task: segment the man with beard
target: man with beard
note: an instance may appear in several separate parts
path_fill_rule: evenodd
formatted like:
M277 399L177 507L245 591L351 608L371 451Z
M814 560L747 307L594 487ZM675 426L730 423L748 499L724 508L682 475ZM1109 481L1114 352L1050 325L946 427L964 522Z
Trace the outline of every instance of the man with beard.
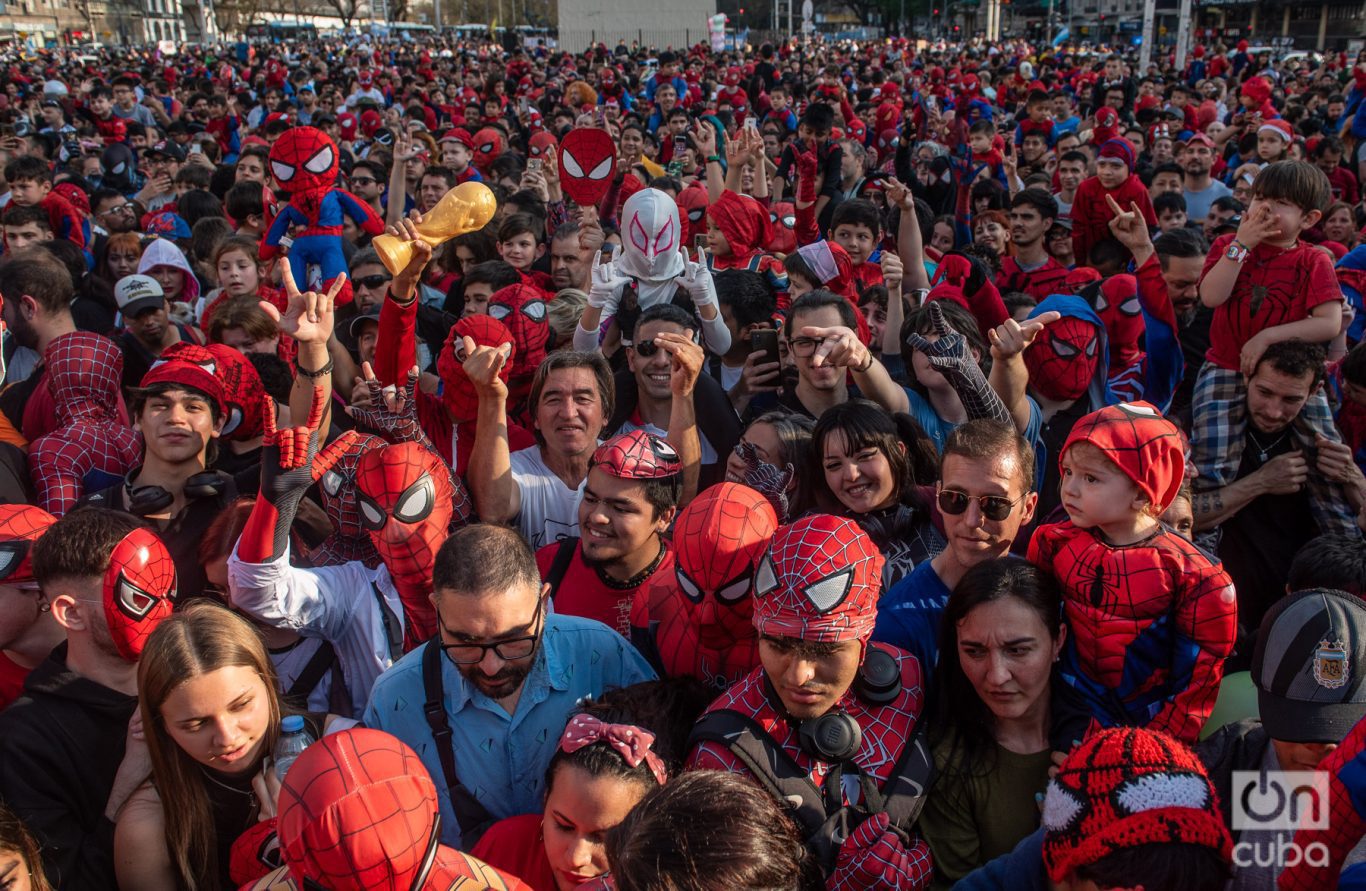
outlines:
M11 350L7 341L5 351L8 369L5 388L0 393L0 441L20 447L57 428L55 402L46 384L46 375L41 358L53 340L76 330L70 307L73 291L72 279L66 267L54 261L44 251L15 251L0 266L0 296L4 300L0 312L17 349Z
M1214 163L1216 149L1213 140L1205 134L1197 132L1187 142L1179 160L1185 172L1183 187L1183 193L1186 200L1188 221L1202 223L1208 214L1212 203L1219 198L1232 196L1232 192L1225 184L1212 178L1210 174Z
M26 679L23 696L0 715L0 798L22 818L41 843L46 873L52 886L77 891L96 891L116 887L113 864L114 819L127 798L150 775L151 763L137 710L137 661L146 637L169 612L177 590L169 556L160 540L131 516L115 511L88 508L75 510L48 528L32 549L32 566L42 597L66 638ZM144 604L129 604L130 589L143 595L148 605L139 620L132 617Z
M1047 252L1045 238L1058 216L1058 203L1045 189L1029 188L1017 193L1011 203L1010 216L1012 242L1016 248L1016 255L1002 258L1000 271L997 275L995 283L1000 292L1020 291L1028 294L1036 300L1041 300L1052 294L1065 291L1064 283L1068 270Z
M433 598L438 620L437 636L399 661L375 682L363 720L366 726L392 734L418 751L426 768L437 781L441 815L441 843L468 849L492 821L542 809L546 774L567 718L582 698L653 678L654 672L624 637L598 622L562 614L548 605L549 586L542 584L533 553L515 529L480 524L454 531L437 552L433 573Z

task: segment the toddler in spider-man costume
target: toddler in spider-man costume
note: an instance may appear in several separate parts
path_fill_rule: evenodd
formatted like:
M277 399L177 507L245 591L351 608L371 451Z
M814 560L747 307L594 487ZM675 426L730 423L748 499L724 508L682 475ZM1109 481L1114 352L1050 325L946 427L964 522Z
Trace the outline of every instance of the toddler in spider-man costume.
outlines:
M1031 541L1028 559L1053 573L1062 588L1068 634L1061 658L1061 677L1074 696L1065 697L1086 710L1091 730L1115 726L1149 727L1193 744L1212 709L1222 676L1224 658L1231 652L1236 630L1236 602L1232 583L1220 564L1158 521L1184 482L1184 454L1179 430L1147 402L1108 406L1077 421L1061 453L1061 498L1070 520L1039 527Z

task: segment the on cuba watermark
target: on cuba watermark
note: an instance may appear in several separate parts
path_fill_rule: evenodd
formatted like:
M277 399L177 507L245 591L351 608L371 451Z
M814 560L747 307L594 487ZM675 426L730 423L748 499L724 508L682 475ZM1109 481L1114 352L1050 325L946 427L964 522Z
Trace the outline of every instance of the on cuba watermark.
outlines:
M1296 829L1323 830L1329 829L1329 807L1330 795L1329 774L1324 771L1232 771L1231 803L1232 828L1238 839L1233 852L1235 865L1286 868L1305 863L1311 866L1327 866L1329 861L1328 847L1322 841L1313 841L1303 846L1292 839Z

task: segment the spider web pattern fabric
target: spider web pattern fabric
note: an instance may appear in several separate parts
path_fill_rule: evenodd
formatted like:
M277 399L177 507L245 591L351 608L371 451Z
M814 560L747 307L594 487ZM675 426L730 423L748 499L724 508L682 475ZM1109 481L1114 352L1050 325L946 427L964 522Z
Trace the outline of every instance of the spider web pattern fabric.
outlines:
M0 505L0 583L10 585L33 580L31 563L32 545L56 521L52 515L36 507L26 505Z
M1317 859L1301 858L1300 863L1282 870L1278 880L1279 891L1316 891L1320 889L1337 887L1339 875L1351 850L1366 836L1366 720L1360 720L1352 729L1337 748L1321 762L1318 769L1327 773L1329 778L1328 828L1322 830L1298 829L1293 837L1300 851L1310 850L1309 845L1322 842L1328 849L1328 863L1324 867Z
M835 704L858 722L862 735L859 749L851 760L861 773L874 779L885 791L925 704L921 668L914 655L886 644L874 644L897 659L903 691L891 704L871 707L849 691ZM767 692L764 669L759 667L715 701L706 711L731 710L749 717L793 759L819 789L835 765L811 757L801 748L796 725L776 710ZM716 769L750 777L750 772L736 755L719 743L705 741L697 744L689 754L686 769ZM887 887L927 888L932 872L929 846L913 834L905 845L914 878L908 885L896 880ZM842 786L842 806L860 808L864 803L849 799L850 785ZM899 826L909 834L913 826Z
M874 625L883 559L873 542L853 520L822 514L804 518L778 530L756 574L754 624L760 634L816 641L868 640Z
M177 579L174 561L165 545L153 531L145 527L137 527L130 531L116 544L111 553L110 564L103 577L102 597L108 632L119 654L130 663L137 662L150 635L162 620L170 616L177 593Z
M368 434L360 434L346 446L338 462L320 478L319 485L322 496L322 506L333 526L333 532L309 555L313 566L341 565L353 561L361 562L369 568L377 568L382 561L368 533L361 522L356 476L361 458L369 450L383 447L386 443L380 437Z
M752 624L754 572L777 527L777 515L764 496L750 488L733 483L720 483L704 491L679 512L674 525L675 573L659 576L636 594L631 613L631 638L664 676L694 676L719 693L749 674L758 665L757 640Z
M1073 427L1064 444L1060 457L1075 443L1086 442L1098 449L1143 491L1157 511L1165 511L1178 494L1185 476L1185 452L1183 439L1177 427L1162 416L1155 406L1141 401L1107 406L1081 418Z
M1062 679L1082 697L1093 716L1091 727L1138 726L1161 731L1190 744L1195 742L1214 705L1223 671L1223 659L1231 652L1236 632L1236 600L1232 582L1221 566L1201 550L1163 527L1144 543L1122 548L1113 548L1068 522L1039 527L1030 543L1029 560L1055 575L1063 591L1065 617L1071 630L1061 656Z
M70 511L87 491L96 491L118 482L140 461L141 449L138 434L120 420L117 407L124 356L112 340L89 332L75 332L54 339L44 354L49 386L54 401L59 427L34 441L30 448L28 461L39 507L59 517Z

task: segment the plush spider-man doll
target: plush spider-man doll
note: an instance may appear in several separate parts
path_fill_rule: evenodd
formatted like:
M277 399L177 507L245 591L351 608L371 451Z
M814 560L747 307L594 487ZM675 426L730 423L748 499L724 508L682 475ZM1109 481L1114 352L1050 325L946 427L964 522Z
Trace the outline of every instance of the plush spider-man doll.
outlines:
M417 754L401 740L381 731L358 727L325 736L297 758L282 783L276 827L279 857L284 864L250 886L253 891L417 891L421 889L459 889L471 891L530 891L522 881L464 853L440 844L437 789Z
M1185 457L1180 431L1147 402L1108 406L1077 421L1059 458L1084 445L1128 479L1145 505L1132 509L1143 539L1111 545L1098 525L1082 527L1072 520L1037 528L1029 547L1029 560L1055 574L1063 591L1065 613L1070 630L1061 659L1061 676L1091 717L1091 727L1145 726L1194 744L1214 704L1222 676L1224 658L1231 652L1236 632L1236 604L1233 585L1220 564L1156 520L1176 496L1184 479ZM1067 509L1080 522L1087 522L1084 501ZM1063 495L1065 508L1075 485L1064 478Z
M78 331L55 338L44 353L48 387L53 397L59 427L31 443L28 459L39 506L59 517L72 510L83 493L100 491L121 481L140 460L141 450L137 433L119 418L118 405L123 356L116 344L101 335Z
M727 482L708 488L680 511L674 523L675 574L654 579L649 586L638 591L631 609L631 639L662 676L695 676L719 694L748 675L758 665L757 642L752 623L754 571L779 522L773 508L763 495L745 486Z
M366 234L377 235L384 231L383 222L370 206L349 192L336 186L339 164L337 147L329 136L314 127L297 127L282 133L270 150L270 170L282 190L289 193L289 203L282 207L262 240L261 261L272 260L279 251L280 241L292 226L303 227L290 246L290 268L299 291L308 291L308 265L317 265L321 271L321 287L327 288L337 276L346 273L347 267L342 247L343 217L350 217ZM338 305L351 302L351 286L348 280L337 296Z
M738 66L731 66L726 70L723 87L717 91L716 100L718 104L723 103L728 104L732 107L733 116L736 121L742 121L748 112L749 106L749 96L741 86L742 72Z
M924 701L919 664L913 655L889 645L871 643L883 560L874 544L851 519L815 514L778 529L755 573L753 623L759 637L761 665L712 704L695 729L688 769L719 769L753 776L767 774L761 785L779 790L827 877L827 887L839 891L877 887L927 888L932 875L928 844L910 833L932 771L928 749L916 731ZM822 714L795 715L804 705L784 700L787 677L770 675L768 666L807 649L857 645L860 677ZM865 794L852 794L855 776L878 787L882 801L874 805Z
M162 540L148 528L139 527L130 531L115 545L102 581L104 611L109 633L119 655L129 663L137 663L148 637L159 623L170 615L177 592L176 573L173 559Z

